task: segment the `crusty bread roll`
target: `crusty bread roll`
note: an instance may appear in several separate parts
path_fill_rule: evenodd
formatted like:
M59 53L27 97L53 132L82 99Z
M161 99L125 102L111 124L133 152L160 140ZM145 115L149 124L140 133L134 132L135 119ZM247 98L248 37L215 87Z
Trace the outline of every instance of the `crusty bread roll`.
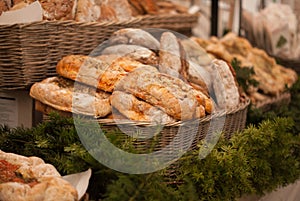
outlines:
M35 99L58 110L97 117L103 117L111 113L111 108L109 98L110 94L103 91L97 90L97 92L95 88L89 87L83 85L78 83L74 87L74 82L61 77L51 77L43 80L43 81L33 84L30 90L30 96Z
M121 113L128 118L132 120L139 121L147 121L157 123L165 124L173 122L175 122L175 120L164 112L158 108L142 100L140 100L133 95L131 94L120 91L115 91L112 93L111 100L111 105L115 108Z
M37 157L27 157L11 153L6 153L0 150L0 164L3 170L0 174L1 181L0 186L0 201L25 201L29 200L50 201L55 200L74 201L78 200L78 194L76 189L68 182L61 178L61 176L54 166L47 164L41 159ZM5 174L4 178L1 174ZM16 175L20 175L17 178ZM7 168L6 170L3 168Z
M62 58L58 63L56 68L57 73L62 76L86 84L108 92L112 92L116 83L123 77L127 74L124 69L114 63L110 64L105 61L95 58L87 56L79 55L69 55Z

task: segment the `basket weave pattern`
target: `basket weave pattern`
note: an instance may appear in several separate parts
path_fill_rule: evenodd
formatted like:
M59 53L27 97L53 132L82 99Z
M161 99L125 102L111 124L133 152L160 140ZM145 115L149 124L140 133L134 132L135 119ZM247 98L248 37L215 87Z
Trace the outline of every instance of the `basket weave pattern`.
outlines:
M123 28L160 28L172 30L186 35L190 34L193 26L197 23L198 15L182 14L176 15L144 16L134 18L131 21L99 23L95 22L88 23L71 21L44 21L25 24L0 25L0 86L2 90L19 89L28 89L30 85L43 79L50 76L56 75L55 67L57 62L64 56L72 54L83 54L87 55L94 49L104 41L110 37L113 32Z

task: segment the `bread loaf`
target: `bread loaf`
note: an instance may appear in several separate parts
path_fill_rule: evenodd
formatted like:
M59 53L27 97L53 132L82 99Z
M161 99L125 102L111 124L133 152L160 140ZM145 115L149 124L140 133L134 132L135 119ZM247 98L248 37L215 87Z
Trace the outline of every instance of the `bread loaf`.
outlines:
M164 32L161 36L160 40L159 63L159 71L177 78L182 78L181 72L184 70L182 68L183 66L181 59L181 52L180 45L177 38L173 33L169 32Z
M12 6L12 4L11 0L0 0L0 14L1 16L2 12L8 11Z
M213 76L213 86L217 103L220 108L223 109L228 109L236 107L240 102L240 95L238 87L235 78L226 62L222 60L216 60L218 59L214 60L213 59L212 66L213 70L215 73Z
M101 14L100 6L96 4L94 0L78 0L77 4L77 8L75 16L75 20L81 22L94 22L98 20Z
M0 150L0 163L2 170L0 173L0 201L25 201L29 200L50 201L55 200L74 201L78 200L78 194L75 188L68 182L61 178L61 176L54 166L50 164L46 164L43 160L37 157L27 157L11 153L6 153Z
M199 111L200 104L196 98L192 87L178 78L172 77L168 75L161 73L155 68L151 66L144 66L138 68L131 72L118 83L115 88L117 90L126 92L131 94L149 103L154 106L158 107L170 116L178 120L184 120L199 117L200 113L196 113L196 111Z
M76 4L77 0L39 0L40 4L41 3L43 10L43 18L46 20L73 20L75 16L75 9L77 5Z
M115 108L121 113L128 118L132 120L139 121L147 121L157 123L165 124L173 122L175 122L175 120L164 112L156 107L142 100L140 100L133 95L131 94L120 91L114 91L112 94L111 99L111 105Z
M118 55L119 57L126 56L124 57L129 57L142 63L145 64L157 66L158 64L158 58L154 52L149 49L148 48L136 45L122 44L116 44L118 45L114 45L104 48L104 49L101 53L101 54L106 55Z
M56 67L57 73L62 76L86 84L108 92L112 92L116 83L124 76L127 74L124 69L117 65L108 63L99 59L87 56L79 55L69 55L62 58L58 63Z
M110 45L119 44L128 44L142 46L154 51L160 50L159 49L160 45L158 40L148 32L142 29L134 28L125 28L114 32L110 38L109 39L109 43Z
M58 110L97 117L103 117L111 113L111 108L110 104L109 99L110 94L106 93L107 92L97 90L94 88L79 84L77 82L76 86L73 81L69 80L59 77L51 77L39 82L35 83L30 90L30 96L35 99Z

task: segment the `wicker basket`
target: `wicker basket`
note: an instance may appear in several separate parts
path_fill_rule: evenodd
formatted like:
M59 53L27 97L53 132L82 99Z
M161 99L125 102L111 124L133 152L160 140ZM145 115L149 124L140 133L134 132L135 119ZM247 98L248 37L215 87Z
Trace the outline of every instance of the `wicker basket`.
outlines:
M264 112L272 110L272 109L281 107L283 105L288 105L291 100L291 94L288 92L284 93L283 93L277 96L268 98L263 101L258 102L252 105L253 108L259 109Z
M210 128L218 128L219 131L223 131L224 137L229 138L236 132L245 128L248 108L250 104L250 100L248 99L236 107L226 112L218 113L204 117L204 118L187 121L178 121L174 123L166 125L156 125L145 122L123 120L105 119L97 119L97 123L99 123L101 129L106 133L118 133L118 137L123 141L130 139L130 143L134 146L134 151L141 153L148 153L157 150L161 150L172 142L174 147L184 149L188 148L189 150L196 149L199 142L205 138L213 135L216 130ZM72 117L71 113L59 111L43 104L36 100L35 108L43 113L43 120L47 121L49 118L48 114L54 111L66 117ZM146 139L129 137L128 135L135 136L138 132L139 137L152 135L153 131L158 133L154 137ZM218 119L222 119L219 122Z
M299 74L300 74L300 59L297 60L293 59L287 59L279 57L274 56L274 59L275 57L277 63L285 67L290 68L294 70Z
M198 20L198 14L178 14L174 15L165 15L153 16L149 15L145 16L137 17L129 21L120 22L98 23L86 23L70 21L44 21L25 24L0 25L0 86L2 90L19 89L28 89L34 83L40 81L45 78L56 74L55 68L56 64L63 56L71 54L83 54L87 55L100 44L111 36L111 34L117 30L124 28L160 28L172 30L187 35L191 34L191 30Z

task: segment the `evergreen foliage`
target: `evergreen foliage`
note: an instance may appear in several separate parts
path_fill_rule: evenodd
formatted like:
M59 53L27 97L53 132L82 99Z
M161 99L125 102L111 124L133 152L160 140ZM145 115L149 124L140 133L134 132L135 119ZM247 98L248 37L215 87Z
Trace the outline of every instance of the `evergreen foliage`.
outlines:
M261 194L271 191L280 186L284 186L291 183L300 178L300 111L299 107L300 95L300 80L291 89L292 99L289 105L264 113L258 110L250 109L246 129L233 135L229 140L222 137L209 155L200 161L198 150L191 151L186 154L176 163L175 174L172 178L166 176L165 170L143 175L130 175L117 172L106 167L95 160L89 153L95 150L85 148L82 144L74 125L73 119L62 117L56 114L50 115L50 119L30 129L20 127L16 128L10 128L4 125L0 126L0 144L1 150L28 156L37 156L54 165L62 175L84 171L91 167L93 173L88 190L91 200L125 201L130 200L134 201L145 200L157 201L161 200L204 201L229 201L234 200L245 194ZM116 146L129 150L128 143L120 139L118 131L112 131L105 133ZM94 128L86 122L81 122L88 125L84 135L86 139L101 146L101 142L96 141L97 135L90 135ZM176 183L169 183L170 179Z

